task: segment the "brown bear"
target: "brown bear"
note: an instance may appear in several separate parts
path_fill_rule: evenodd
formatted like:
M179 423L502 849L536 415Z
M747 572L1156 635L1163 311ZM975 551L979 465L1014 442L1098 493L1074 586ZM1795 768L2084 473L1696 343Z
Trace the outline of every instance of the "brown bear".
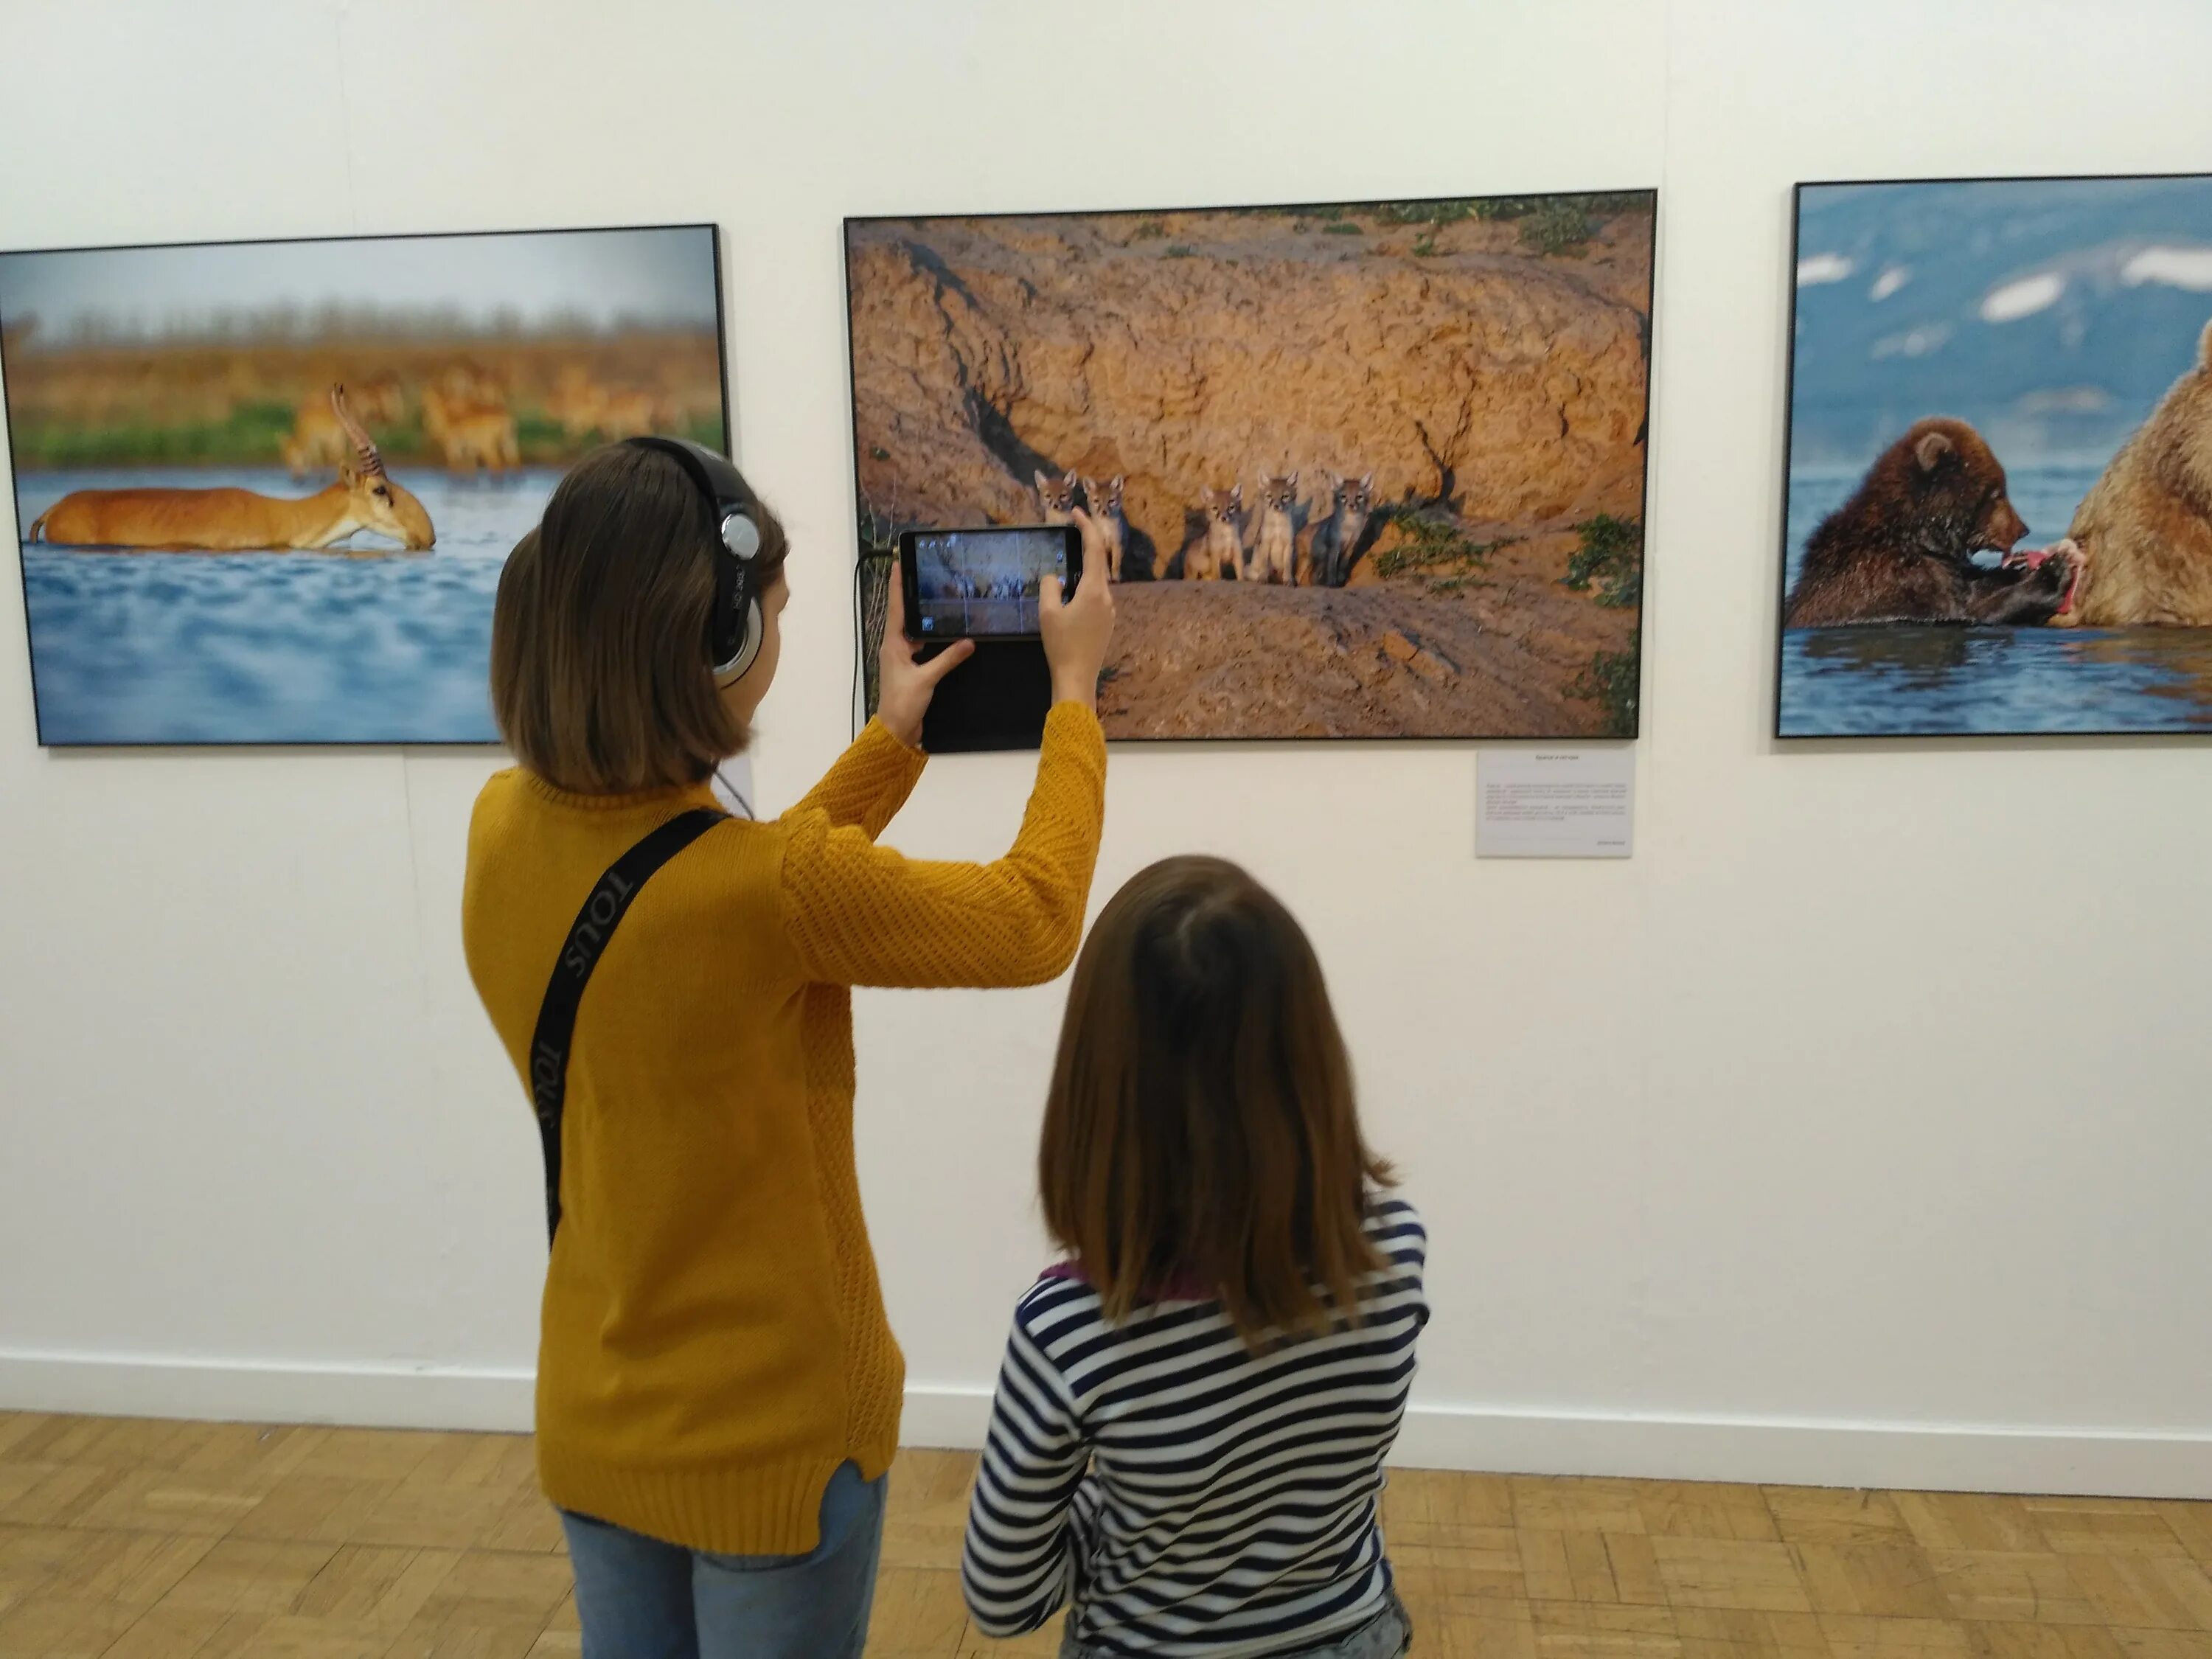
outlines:
M2100 627L2154 624L2212 627L2212 323L2200 336L2197 362L2172 386L2144 422L2120 448L2075 513L2069 532L2089 559L2072 614L2060 621Z
M2003 626L2040 625L2067 605L2079 562L2063 545L2033 561L2014 558L1994 568L1977 566L1970 556L1984 548L2008 555L2027 529L2007 497L2005 471L1978 431L1963 421L1938 417L1922 420L1875 460L1853 496L1821 522L1810 537L1798 580L1786 603L1784 625L1792 628L1849 623L1927 622Z

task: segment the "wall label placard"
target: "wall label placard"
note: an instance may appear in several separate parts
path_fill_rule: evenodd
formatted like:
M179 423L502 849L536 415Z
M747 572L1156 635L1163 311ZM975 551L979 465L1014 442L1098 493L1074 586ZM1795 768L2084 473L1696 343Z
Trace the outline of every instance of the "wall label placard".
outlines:
M1475 855L1480 857L1626 858L1632 854L1634 757L1632 746L1619 744L1587 749L1486 748L1478 751Z

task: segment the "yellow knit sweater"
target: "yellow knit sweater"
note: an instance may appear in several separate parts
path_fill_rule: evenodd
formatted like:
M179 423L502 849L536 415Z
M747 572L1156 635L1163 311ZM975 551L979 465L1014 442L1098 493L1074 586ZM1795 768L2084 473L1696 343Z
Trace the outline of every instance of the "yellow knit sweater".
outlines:
M1062 971L1076 950L1101 833L1105 756L1097 717L1073 703L1050 713L1033 792L1012 849L989 865L911 861L873 842L918 781L924 760L872 723L805 799L778 821L718 823L651 878L617 929L583 996L572 1047L562 1136L562 1219L544 1285L537 1395L538 1456L544 1490L556 1504L689 1547L720 1553L797 1554L816 1547L819 1500L828 1477L848 1459L872 1480L894 1456L904 1363L888 1326L861 1210L854 1159L850 986L1005 986L1043 981ZM657 823L713 799L706 787L612 798L567 794L518 769L487 783L471 823L463 907L463 940L473 981L527 1092L527 1048L556 952L586 895L605 869Z

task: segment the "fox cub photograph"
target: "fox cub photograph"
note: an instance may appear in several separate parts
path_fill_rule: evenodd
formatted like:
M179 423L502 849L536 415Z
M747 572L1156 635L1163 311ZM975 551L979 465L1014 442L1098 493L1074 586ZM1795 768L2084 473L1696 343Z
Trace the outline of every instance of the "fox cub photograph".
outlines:
M2212 729L2212 177L2031 179L1800 186L1777 726L1784 737L2192 732Z
M1080 509L1099 527L1119 619L1099 702L1107 735L1116 739L1633 737L1638 717L1654 191L1231 208L847 221L846 238L859 526L863 556L885 555L906 529L1067 522Z

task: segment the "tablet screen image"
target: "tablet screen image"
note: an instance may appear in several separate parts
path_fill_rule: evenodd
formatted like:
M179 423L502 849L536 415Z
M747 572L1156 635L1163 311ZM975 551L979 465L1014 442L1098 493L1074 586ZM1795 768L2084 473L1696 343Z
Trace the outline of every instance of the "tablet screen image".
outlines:
M1066 586L1069 578L1071 532L1066 526L1045 526L915 532L910 538L913 556L904 563L911 572L915 637L927 640L970 637L1028 637L1038 635L1043 578L1052 575Z

